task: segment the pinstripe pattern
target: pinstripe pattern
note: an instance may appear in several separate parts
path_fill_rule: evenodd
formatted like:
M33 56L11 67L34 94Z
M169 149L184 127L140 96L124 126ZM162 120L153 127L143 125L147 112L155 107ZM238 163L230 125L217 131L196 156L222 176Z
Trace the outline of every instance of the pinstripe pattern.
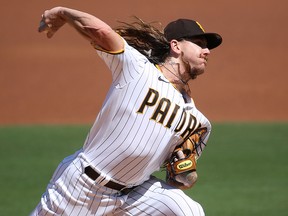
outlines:
M186 104L183 99L183 96L163 77L161 73L155 66L148 62L146 58L137 51L126 44L124 53L117 55L113 55L105 53L99 51L99 55L105 62L112 72L113 78L113 83L103 106L102 110L90 132L85 144L84 151L92 166L98 171L107 175L107 178L111 178L119 182L130 185L137 185L148 179L151 173L158 169L166 158L169 156L169 151L178 143L182 141L179 136L182 133L174 131L181 118L183 110L193 114L199 121L194 123L198 125L200 121L202 125L206 125L210 127L208 120L195 108L194 104ZM156 108L147 107L142 114L137 112L150 87L159 93L159 98L164 98L171 101L171 106L176 104L180 106L180 110L170 128L165 127L156 121L150 119ZM171 114L173 108L170 108L167 115ZM160 76L164 81L158 80Z
M173 149L195 130L200 125L209 129L203 144L197 148L200 156L210 133L211 127L209 121L196 108L193 102L185 103L183 97L163 75L160 71L141 54L125 42L125 52L118 54L109 54L101 51L97 52L111 71L113 79L111 87L95 122L87 136L83 149L71 156L65 158L56 170L48 187L35 211L32 215L205 215L200 205L189 198L180 190L169 187L163 182L150 178L151 174L158 169L170 155ZM100 185L101 181L105 182L111 180L127 186L141 185L128 195L119 196L119 192ZM102 175L95 182L83 173L84 168L89 165Z
M113 215L131 215L135 216L140 215L149 215L153 216L157 215L170 216L195 216L204 215L202 207L196 202L186 196L182 190L174 189L163 182L158 180L154 178L152 178L135 189L129 194L127 199L124 205L119 208Z
M101 215L150 215L155 216L159 215L173 216L171 215L184 216L194 215L200 216L204 215L202 207L196 202L191 199L180 190L171 187L153 177L141 185L137 187L127 195L123 195L119 196L118 192L104 186L100 186L83 173L83 169L88 164L81 150L73 155L65 159L58 167L41 201L35 210L31 215L35 216L70 215L70 216ZM63 172L62 176L56 174ZM53 211L48 209L54 209Z

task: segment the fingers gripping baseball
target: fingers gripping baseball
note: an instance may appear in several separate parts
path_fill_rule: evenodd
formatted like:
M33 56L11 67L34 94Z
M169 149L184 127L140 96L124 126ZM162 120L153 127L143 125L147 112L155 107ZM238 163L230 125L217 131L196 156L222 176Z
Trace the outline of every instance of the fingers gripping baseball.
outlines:
M38 30L41 34L41 32L47 33L46 34L48 38L54 37L53 36L58 29L62 27L66 22L60 15L59 13L60 7L55 7L50 10L46 10L42 15Z

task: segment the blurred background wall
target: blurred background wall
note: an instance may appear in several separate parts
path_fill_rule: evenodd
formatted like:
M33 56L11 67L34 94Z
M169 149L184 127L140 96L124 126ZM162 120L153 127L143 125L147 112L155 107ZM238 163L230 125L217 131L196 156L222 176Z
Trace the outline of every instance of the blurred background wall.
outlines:
M1 1L0 41L0 125L11 124L27 124L89 123L93 122L100 108L110 84L111 80L109 72L88 42L82 39L80 35L68 26L64 26L52 39L47 39L45 35L37 33L37 28L43 11L59 5L70 7L91 13L105 21L113 27L118 25L117 21L132 21L131 16L135 15L148 22L159 21L165 26L168 22L178 18L188 18L198 20L207 32L217 32L223 36L223 44L211 52L208 67L205 74L191 82L191 87L197 107L212 121L288 121L287 85L288 73L288 62L286 50L288 46L288 32L287 25L288 17L286 0L251 0L233 1L229 0L205 1L180 0L176 1L151 0L141 1L128 0L116 1L109 0L103 1L35 1Z

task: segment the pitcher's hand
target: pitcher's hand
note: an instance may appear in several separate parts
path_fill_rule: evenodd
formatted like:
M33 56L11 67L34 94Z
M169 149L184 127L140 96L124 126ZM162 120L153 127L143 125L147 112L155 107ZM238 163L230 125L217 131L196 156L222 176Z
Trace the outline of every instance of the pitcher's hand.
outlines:
M59 29L66 23L66 20L61 17L60 11L61 7L56 7L49 10L46 10L42 15L38 30L41 34L41 32L45 32L48 38L51 38L55 33Z

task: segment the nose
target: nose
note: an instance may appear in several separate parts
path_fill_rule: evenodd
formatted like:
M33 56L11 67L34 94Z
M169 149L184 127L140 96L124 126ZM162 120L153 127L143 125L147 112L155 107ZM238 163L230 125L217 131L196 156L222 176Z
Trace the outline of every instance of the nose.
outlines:
M208 48L204 48L203 50L203 54L208 55L210 54L210 50Z
M206 58L209 54L210 56L210 50L207 48L203 48L205 49L202 49L201 57L204 58Z

